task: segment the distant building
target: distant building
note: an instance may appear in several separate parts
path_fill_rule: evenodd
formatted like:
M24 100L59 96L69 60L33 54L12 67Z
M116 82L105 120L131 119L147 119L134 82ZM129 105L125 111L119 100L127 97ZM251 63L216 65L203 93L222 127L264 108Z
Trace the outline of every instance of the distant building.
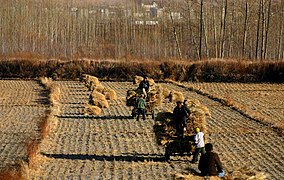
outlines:
M179 12L171 12L171 14L169 14L169 18L172 17L172 18L177 20L181 19L181 13Z
M158 8L158 4L155 2L154 2L150 5L146 5L142 3L141 7L142 7L145 12L145 14L149 17L157 17Z

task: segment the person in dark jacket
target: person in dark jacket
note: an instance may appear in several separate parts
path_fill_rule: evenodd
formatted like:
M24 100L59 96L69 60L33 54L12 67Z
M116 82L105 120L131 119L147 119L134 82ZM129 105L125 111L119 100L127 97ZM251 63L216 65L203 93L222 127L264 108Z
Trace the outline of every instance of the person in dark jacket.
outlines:
M143 80L141 82L140 81L139 88L145 96L146 98L147 96L147 95L150 90L150 84L147 77L145 76Z
M213 146L211 143L207 143L206 145L205 143L205 149L206 153L201 156L199 163L198 168L201 172L201 175L204 176L216 176L220 173L223 172L223 168L218 155L217 153L213 152Z
M177 136L185 137L184 136L184 128L186 127L186 123L188 115L181 101L177 101L177 106L174 108L173 113L173 118Z

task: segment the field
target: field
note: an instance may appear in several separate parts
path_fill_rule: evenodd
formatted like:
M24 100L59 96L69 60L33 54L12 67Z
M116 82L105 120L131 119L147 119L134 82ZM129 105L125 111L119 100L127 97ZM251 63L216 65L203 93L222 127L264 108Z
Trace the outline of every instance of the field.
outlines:
M153 130L154 122L150 117L145 121L137 121L130 118L130 109L125 104L126 91L136 86L129 82L103 82L104 86L114 89L117 93L118 99L110 101L110 109L103 109L102 114L98 116L84 115L84 106L89 100L90 92L82 81L54 81L61 91L59 101L60 112L56 117L58 124L40 144L37 158L39 159L37 168L29 168L29 179L172 179L176 173L195 173L197 169L197 164L190 164L191 157L173 157L169 163L164 161L164 147L157 144ZM284 106L282 98L284 91L283 84L197 83L186 83L179 85L168 83L161 83L170 89L174 89L183 92L185 96L198 99L209 108L212 115L207 121L207 142L213 142L215 151L219 153L222 162L227 172L246 167L251 167L258 171L264 172L270 177L267 179L284 179L284 138L273 126L281 126L284 115L283 110ZM43 87L35 81L11 80L0 80L1 102L1 144L0 159L2 163L0 168L4 168L4 166L13 165L16 160L27 156L25 144L29 139L40 139L37 123L45 114L45 110L49 107L45 104L47 96ZM203 90L211 94L215 94L239 104L248 110L247 114L253 111L264 117L266 121L259 121L215 99L186 87L191 86L197 89ZM173 108L175 104L165 103L156 109L156 113L167 108ZM268 118L271 123L266 123Z
M48 108L47 103L46 93L43 87L39 86L37 82L33 81L15 80L0 80L0 127L1 131L0 148L0 169L9 166L15 166L20 158L26 159L27 157L26 145L31 141L38 139L39 135L38 128L38 124Z

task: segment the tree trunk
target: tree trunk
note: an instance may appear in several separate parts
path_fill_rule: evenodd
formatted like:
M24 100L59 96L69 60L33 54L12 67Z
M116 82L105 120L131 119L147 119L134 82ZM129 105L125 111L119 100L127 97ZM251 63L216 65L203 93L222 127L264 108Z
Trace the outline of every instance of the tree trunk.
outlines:
M242 48L242 58L246 57L245 56L245 52L247 41L247 37L248 17L249 10L248 5L248 0L246 0L245 10L245 14L244 29L243 33Z
M173 31L174 36L176 45L178 52L179 59L183 58L182 57L181 48L180 47L178 38L175 24L174 23L173 16L171 11L170 9L170 13L169 11L171 20Z
M264 54L263 58L266 59L267 57L267 53L268 37L270 24L271 8L271 1L273 0L269 0L268 10L266 11L268 11L267 14L267 22L265 34L265 39L264 50Z
M259 44L260 28L261 13L262 11L262 0L259 0L259 7L258 14L257 29L256 39L255 54L255 58L257 61L258 57L258 52Z
M200 27L199 32L200 30L199 41L199 58L201 61L202 57L202 42L203 28L203 0L201 0L200 9Z
M223 6L222 15L223 16L222 19L222 23L223 27L222 25L221 35L221 39L220 52L220 56L223 60L224 56L224 52L225 42L226 26L227 10L227 0L225 0L225 5Z

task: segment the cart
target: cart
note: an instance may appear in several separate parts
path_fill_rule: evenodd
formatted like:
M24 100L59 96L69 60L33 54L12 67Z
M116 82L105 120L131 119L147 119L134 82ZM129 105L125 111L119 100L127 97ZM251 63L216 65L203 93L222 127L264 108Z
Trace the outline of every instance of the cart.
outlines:
M191 156L194 150L194 134L193 136L189 136L181 137L177 136L173 137L168 141L170 142L166 144L165 153L165 158L167 161L170 160L170 156L177 156L175 155L181 156L188 155L186 156Z

